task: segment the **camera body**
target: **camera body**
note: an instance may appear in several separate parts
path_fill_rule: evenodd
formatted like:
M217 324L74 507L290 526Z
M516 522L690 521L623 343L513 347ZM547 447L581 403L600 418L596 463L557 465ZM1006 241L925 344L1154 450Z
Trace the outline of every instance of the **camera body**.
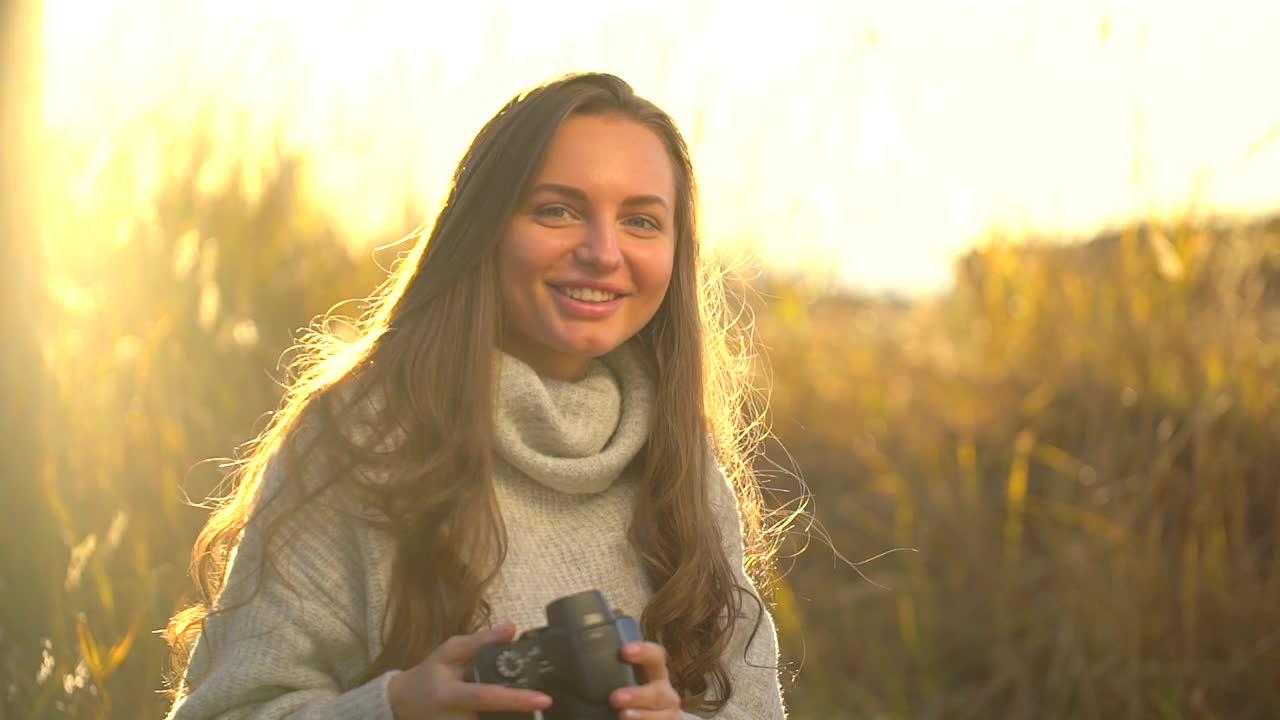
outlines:
M592 590L556 599L546 606L547 626L527 631L511 643L494 643L482 648L467 669L465 679L470 682L494 684L543 692L553 697L552 706L542 713L544 720L617 720L617 712L609 702L609 695L618 688L643 684L642 671L621 659L621 649L627 643L643 639L638 623L632 618L610 609L602 593ZM480 713L480 720L533 720L533 713L514 712L510 713Z

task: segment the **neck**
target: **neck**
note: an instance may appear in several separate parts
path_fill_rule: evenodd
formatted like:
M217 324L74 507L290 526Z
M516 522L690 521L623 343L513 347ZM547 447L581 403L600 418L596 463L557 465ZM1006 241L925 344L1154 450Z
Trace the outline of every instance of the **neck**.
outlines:
M526 341L518 337L505 337L502 344L502 351L519 360L534 370L541 377L570 382L581 380L585 377L594 358L588 355L554 351L537 344Z

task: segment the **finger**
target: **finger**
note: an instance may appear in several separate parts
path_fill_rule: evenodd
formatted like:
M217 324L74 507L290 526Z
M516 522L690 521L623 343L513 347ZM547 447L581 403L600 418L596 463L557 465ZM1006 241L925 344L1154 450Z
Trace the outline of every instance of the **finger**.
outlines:
M531 712L548 708L552 703L551 697L543 693L529 690L519 690L499 685L478 683L455 682L448 685L441 694L441 703L451 709L474 712Z
M648 684L643 686L617 689L612 693L610 699L613 706L620 710L629 708L647 710L680 709L680 698L673 688L666 682Z
M669 684L669 677L666 662L667 658L665 649L659 644L645 641L628 643L623 647L623 660L640 666L644 670L646 684L659 683Z
M451 637L439 646L437 650L437 659L440 663L455 665L463 665L471 661L483 646L494 643L509 642L514 636L516 628L513 623L504 623L492 628L467 635L459 635Z
M679 710L654 710L636 709L633 708L624 710L619 713L620 720L680 720L681 716Z

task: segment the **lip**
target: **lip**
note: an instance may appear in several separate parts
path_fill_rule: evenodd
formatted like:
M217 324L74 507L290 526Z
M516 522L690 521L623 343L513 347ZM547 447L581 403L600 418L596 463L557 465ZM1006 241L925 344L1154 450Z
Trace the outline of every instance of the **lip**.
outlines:
M606 318L617 310L626 295L604 286L594 285L567 285L549 285L551 295L558 308L566 315L573 318L590 320ZM558 287L575 288L590 288L614 293L618 296L611 300L602 302L588 302L575 299L557 290Z

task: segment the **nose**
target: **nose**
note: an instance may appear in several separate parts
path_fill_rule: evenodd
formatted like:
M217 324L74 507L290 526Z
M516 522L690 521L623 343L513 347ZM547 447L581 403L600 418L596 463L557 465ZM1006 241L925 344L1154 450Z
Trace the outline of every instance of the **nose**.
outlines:
M588 231L575 249L575 259L581 263L599 271L612 271L622 264L622 255L616 227L610 222L592 222Z

